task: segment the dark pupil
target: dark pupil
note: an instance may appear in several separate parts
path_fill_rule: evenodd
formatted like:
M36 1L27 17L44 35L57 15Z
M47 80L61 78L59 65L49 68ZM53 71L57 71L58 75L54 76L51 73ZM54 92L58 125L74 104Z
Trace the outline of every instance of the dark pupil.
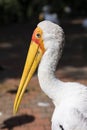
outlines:
M38 33L36 36L39 38L42 36Z

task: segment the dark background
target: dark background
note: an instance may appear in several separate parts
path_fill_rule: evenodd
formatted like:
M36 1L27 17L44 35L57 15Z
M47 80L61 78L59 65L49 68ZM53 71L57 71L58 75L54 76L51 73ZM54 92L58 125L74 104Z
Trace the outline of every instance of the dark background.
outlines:
M64 11L64 9L67 5L68 6L70 7L72 11L70 15L71 18L76 17L83 17L87 15L87 0L78 0L80 1L76 0L0 0L0 23L7 23L5 24L12 22L10 23L15 22L22 22L24 21L31 20L31 18L37 18L38 15L41 11L43 6L46 5L51 5L52 7L52 11L57 13L58 14L60 18L66 17L66 15ZM35 20L34 22L36 22Z
M32 33L37 24L40 20L39 19L39 15L42 11L43 6L48 5L52 6L51 7L51 13L56 13L60 22L60 27L61 25L64 30L65 34L65 45L62 57L60 61L60 63L58 67L69 66L73 66L78 67L87 66L87 27L83 28L82 24L85 18L86 20L87 10L86 8L87 4L87 0L78 0L80 1L74 0L0 0L0 77L1 81L7 78L19 78L21 75L26 57L27 53L27 52L31 38ZM65 7L69 7L71 10L69 13L65 12Z

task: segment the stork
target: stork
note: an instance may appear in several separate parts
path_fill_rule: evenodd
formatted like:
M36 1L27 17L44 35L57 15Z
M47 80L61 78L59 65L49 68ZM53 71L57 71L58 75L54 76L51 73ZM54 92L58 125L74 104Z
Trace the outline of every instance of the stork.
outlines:
M63 30L60 26L49 21L43 21L39 23L33 33L31 42L30 46L25 65L24 69L20 83L17 94L15 99L13 111L16 113L18 109L20 103L25 90L34 72L38 65L39 63L38 73L38 77L41 88L52 100L55 106L55 109L53 113L52 120L52 130L87 130L87 88L86 86L79 83L73 82L63 82L56 78L55 73L56 67L59 60L61 56L63 46L64 42L64 34Z

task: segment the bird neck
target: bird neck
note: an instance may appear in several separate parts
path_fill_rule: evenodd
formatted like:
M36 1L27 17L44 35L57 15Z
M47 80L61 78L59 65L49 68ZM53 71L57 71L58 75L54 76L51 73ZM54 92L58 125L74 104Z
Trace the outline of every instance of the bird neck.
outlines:
M40 63L38 70L38 77L40 85L42 89L48 96L54 100L55 95L56 94L54 93L59 91L61 87L60 87L62 83L63 82L58 79L56 79L55 72L57 64L59 60L60 56L58 49L54 48L50 48L52 49L48 49L44 54Z

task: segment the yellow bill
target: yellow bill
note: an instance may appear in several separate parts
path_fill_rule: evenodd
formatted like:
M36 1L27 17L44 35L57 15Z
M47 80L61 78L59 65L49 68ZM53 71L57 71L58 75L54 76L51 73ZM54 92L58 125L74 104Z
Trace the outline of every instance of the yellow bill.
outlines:
M35 37L35 33L38 32L37 29L38 31L37 27L34 33L33 39L31 42L27 57L24 69L20 83L17 94L15 99L13 111L14 115L18 110L19 106L23 95L27 86L35 71L40 61L44 51L41 46L43 46L42 40L39 40L38 45L36 42L38 41L38 40L34 38Z

